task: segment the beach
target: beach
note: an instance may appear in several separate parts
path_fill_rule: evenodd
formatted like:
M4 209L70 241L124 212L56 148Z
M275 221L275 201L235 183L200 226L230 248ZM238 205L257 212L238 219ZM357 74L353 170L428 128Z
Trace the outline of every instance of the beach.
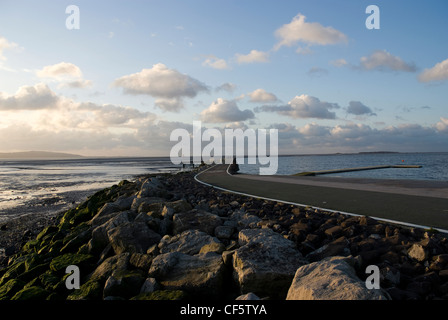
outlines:
M427 300L448 298L448 241L445 234L433 229L416 228L377 220L365 215L349 215L332 210L318 209L311 206L300 206L221 190L196 181L218 167L206 166L197 171L174 174L158 174L141 177L133 181L125 181L96 193L83 203L48 222L38 236L30 236L18 252L3 259L3 268L0 272L0 295L1 299L76 300L129 300L232 301L236 299L298 300ZM77 265L82 271L80 290L68 290L63 279L67 265ZM368 289L366 268L371 265L378 266L380 289ZM328 289L326 283L341 283Z

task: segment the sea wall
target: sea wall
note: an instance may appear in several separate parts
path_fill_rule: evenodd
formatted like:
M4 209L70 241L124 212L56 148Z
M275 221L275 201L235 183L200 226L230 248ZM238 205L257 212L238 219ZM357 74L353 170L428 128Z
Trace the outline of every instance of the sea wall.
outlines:
M309 207L299 207L227 193L196 183L193 171L172 175L154 175L143 177L131 182L125 181L92 195L86 202L66 212L51 225L23 245L20 251L7 258L7 265L0 269L0 300L128 300L184 300L285 299L394 299L448 299L448 242L446 235L428 230L404 227L380 222L368 217L350 217L342 214L319 211ZM368 276L365 269L370 265L378 266L380 289L367 289L365 281ZM80 289L68 289L67 284L74 276L66 272L66 267L76 265L80 272Z

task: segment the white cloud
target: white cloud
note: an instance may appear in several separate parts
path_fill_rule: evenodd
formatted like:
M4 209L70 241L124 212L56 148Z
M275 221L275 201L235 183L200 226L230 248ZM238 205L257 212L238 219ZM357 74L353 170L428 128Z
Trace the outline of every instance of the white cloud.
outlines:
M68 77L75 78L82 78L82 73L79 67L72 63L62 62L60 63L46 66L42 69L37 71L36 74L39 78L44 78L63 79Z
M204 66L212 67L212 68L221 70L228 69L229 67L224 59L217 58L216 56L211 55L206 58L206 60L201 64Z
M273 102L278 101L278 99L274 94L266 92L265 90L260 88L261 89L257 89L250 93L248 93L248 95L250 98L249 102Z
M60 100L58 96L45 84L40 83L33 86L24 86L20 87L14 95L8 95L4 93L0 92L0 111L8 110L12 111L29 110L49 109L53 109L57 107Z
M0 37L0 60L6 60L6 58L3 54L3 51L7 49L17 48L18 46L16 43L8 41L6 38L2 37Z
M208 123L215 123L234 122L243 121L254 118L254 114L252 111L247 109L243 111L239 109L239 108L235 101L230 101L220 98L219 98L211 104L207 109L203 110L200 114L201 120Z
M57 88L71 88L78 89L87 88L92 86L92 81L83 79L83 75L81 69L73 63L61 62L56 64L43 67L42 69L35 72L38 77L42 79L48 79L51 81L61 82L60 83Z
M328 45L340 43L346 43L348 40L346 35L339 31L331 27L325 27L320 24L315 22L311 23L305 22L306 17L300 13L294 17L290 23L284 25L275 31L276 38L279 38L279 42L274 46L274 50L278 50L283 46L287 46L289 47L301 42L312 45Z
M436 64L436 65L429 69L425 69L418 77L419 81L422 82L440 81L447 80L448 78L448 59L445 60Z
M208 92L209 90L207 86L201 82L185 74L180 73L176 70L167 68L164 64L159 63L155 65L150 69L144 69L137 73L127 75L115 80L113 83L114 86L123 88L124 94L139 95L149 95L158 99L156 102L156 106L166 111L178 111L183 108L183 98L193 98L201 92Z
M415 72L416 68L414 64L404 62L400 57L394 56L388 52L384 50L377 50L367 57L362 57L360 60L360 65L361 69L368 70L391 71L396 71Z
M336 103L330 103L322 101L315 97L303 94L295 97L286 105L278 106L267 106L257 107L254 111L261 112L259 111L268 112L275 112L281 115L287 116L295 119L302 118L332 119L336 119L335 113L330 111L332 109L337 109L341 107Z
M269 53L256 50L251 50L250 54L245 55L241 54L236 54L236 58L238 63L240 64L257 63L264 63L269 62Z

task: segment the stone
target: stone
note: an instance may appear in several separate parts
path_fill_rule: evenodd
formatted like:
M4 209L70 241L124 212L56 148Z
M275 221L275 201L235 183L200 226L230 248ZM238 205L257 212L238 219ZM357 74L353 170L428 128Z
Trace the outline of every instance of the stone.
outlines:
M167 209L164 215L162 212L162 214L163 216L168 215L169 218L172 218L172 216L169 211L168 208L171 208L173 211L173 213L185 212L189 211L193 209L192 207L187 201L183 200L178 200L176 201L168 202L164 205Z
M198 211L193 209L193 210L186 212L182 212L178 213L173 216L173 234L177 234L181 233L186 230L191 229L196 229L204 232L210 235L214 235L214 231L216 227L222 225L222 219L218 216L205 211Z
M328 244L326 244L319 248L313 251L306 255L306 258L310 261L314 262L330 256L341 256L339 255L349 256L351 253L348 248L349 242L344 236L335 240Z
M20 280L16 279L10 279L10 280L0 287L0 301L3 300L7 300L12 298L15 294L16 293L22 289L26 283Z
M84 254L76 254L68 253L63 255L58 256L51 261L50 266L50 270L57 272L65 272L66 267L70 265L76 265L81 269L85 268L89 270L91 265L93 265L94 258L92 255Z
M11 299L12 300L17 300L36 301L45 300L46 298L50 293L46 290L38 286L32 286L23 289L16 293Z
M181 290L204 298L219 297L223 292L223 285L225 270L224 264L221 255L214 253L199 254L193 256L178 252L172 252L158 255L154 260L148 273L148 277L156 278L158 282L162 285L164 289L171 290Z
M320 261L305 265L298 268L287 294L286 300L387 300L386 296L380 290L372 289L367 289L364 281L360 280L356 275L354 268L347 262L347 258L343 257L329 257Z
M100 300L102 297L102 285L97 281L87 281L86 283L82 284L81 285L79 290L74 290L67 298L67 300Z
M249 213L242 212L238 211L235 211L230 217L230 219L236 222L237 227L239 230L248 228L253 227L254 227L262 220L258 217Z
M137 253L132 253L130 257L129 262L132 267L146 271L149 270L151 264L154 257L153 256L149 254Z
M151 293L157 290L159 290L160 286L155 278L146 278L142 286L141 285L140 293Z
M245 229L239 232L239 242L241 247L234 252L233 260L234 277L240 287L241 293L245 293L252 292L260 296L268 296L272 299L282 299L285 297L290 284L298 267L304 264L305 261L293 242L276 233L270 229Z
M428 253L426 249L420 244L413 244L411 248L407 251L409 257L420 262L421 262L425 261L428 257Z
M114 215L120 212L120 206L114 203L106 203L90 221L90 224L95 227L100 225L111 219Z
M144 222L127 222L107 232L108 238L116 254L119 254L124 252L137 253L145 253L150 246L159 242L161 238L159 234L150 229Z
M151 197L155 195L155 191L161 187L162 185L158 178L152 177L154 178L150 178L143 182L143 183L140 190L137 195L138 198Z
M112 296L117 296L122 297L127 299L139 294L142 286L145 280L141 272L134 270L123 270L119 271L115 270L112 274L107 280L104 287L103 292L103 297Z
M392 285L398 285L400 284L401 276L400 271L395 268L390 266L386 266L380 270L380 281L381 283L385 282Z
M232 236L234 231L234 227L232 226L228 226L222 225L224 226L220 226L216 227L214 232L216 237L220 239L230 239Z
M199 253L204 246L214 244L218 247L223 246L221 242L216 238L211 236L204 232L197 230L187 230L181 233L171 237L167 235L162 238L158 246L160 253L179 252L192 255Z
M256 300L261 300L257 295L251 292L243 295L238 296L235 300L241 300L245 301Z
M112 272L116 271L116 270L120 271L127 270L131 254L129 253L122 253L117 255L110 257L104 260L95 270L90 277L89 280L105 280L111 276Z

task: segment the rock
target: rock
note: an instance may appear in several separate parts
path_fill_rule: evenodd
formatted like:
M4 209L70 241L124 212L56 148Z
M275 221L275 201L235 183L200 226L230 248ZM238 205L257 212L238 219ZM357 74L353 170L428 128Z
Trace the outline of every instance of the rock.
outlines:
M239 284L242 293L253 292L258 295L264 296L268 296L273 299L284 298L297 268L305 262L300 252L295 248L295 244L291 241L284 238L270 229L246 229L239 232L239 242L241 247L234 252L233 259L234 277Z
M227 226L223 225L225 226L220 226L216 227L214 232L216 237L220 239L230 239L232 236L234 231L234 227L230 226Z
M103 261L95 270L90 277L89 280L105 280L110 277L111 273L115 271L120 271L127 270L131 254L129 253L123 253L110 257Z
M159 290L160 286L155 278L146 278L140 290L140 293L151 293L157 290Z
M165 205L166 208L171 208L173 209L173 213L185 212L189 211L193 209L192 207L187 201L183 200L176 200L178 201L168 202ZM164 216L167 214L169 215L168 209ZM172 217L171 215L170 219Z
M413 244L411 248L407 251L409 257L413 259L421 262L425 261L428 257L429 254L428 253L426 249L420 244Z
M0 287L0 301L3 300L7 300L12 298L16 293L22 289L26 283L20 280L16 279L10 279L10 280Z
M215 244L217 248L224 246L217 238L211 236L204 232L197 230L187 230L179 234L171 237L169 236L164 236L158 245L160 253L179 252L191 255L198 254L204 246Z
M446 282L447 280L448 282L448 270L446 269L442 270L439 271L439 276L441 279L442 280Z
M235 221L239 230L254 227L256 227L259 222L263 220L256 216L251 214L238 211L235 211L230 217L231 220Z
M176 234L182 233L184 231L190 229L196 229L204 232L210 235L214 235L214 231L216 227L222 225L222 221L220 217L205 211L198 211L194 209L187 212L182 212L178 213L173 216L173 233Z
M68 253L57 257L52 260L49 266L52 271L59 272L65 272L66 267L70 265L75 265L82 269L88 270L93 264L94 258L92 255L84 254L76 254Z
M395 286L400 284L401 276L400 271L395 268L390 266L386 266L380 270L380 281L381 283L385 282L392 285L396 285Z
M148 254L136 253L132 253L130 257L130 258L129 262L132 267L142 270L146 272L149 270L151 264L154 257L152 255Z
M154 196L156 191L162 186L161 182L157 178L153 177L148 179L143 183L139 192L137 195L138 198L150 197Z
M245 301L256 300L261 300L258 296L251 292L243 295L238 296L235 300L241 300Z
M166 289L171 290L182 290L195 295L205 298L218 297L222 294L225 268L221 256L215 253L200 254L192 256L178 252L160 254L155 258L147 276L156 278L159 283Z
M335 240L328 244L326 244L319 248L313 251L306 255L306 258L310 261L314 262L315 261L321 260L324 258L332 256L341 256L339 255L349 256L351 253L347 246L351 243L343 236Z
M82 284L81 285L79 290L74 290L67 298L67 300L100 300L102 297L102 285L97 281L87 281L86 283Z
M347 262L347 258L343 257L330 257L323 260L302 266L298 268L287 294L287 300L387 300L386 296L379 290L371 289L367 289L364 281L360 280L356 275L354 268Z
M95 227L100 225L111 219L114 215L120 212L120 206L114 203L106 203L90 221L90 224Z
M113 229L108 231L107 235L110 242L116 254L119 254L124 252L137 253L146 253L147 250L151 245L156 244L160 241L161 237L159 234L151 230L145 223L141 222L127 222Z
M142 293L130 299L133 300L162 300L166 301L166 300L170 301L183 300L187 299L187 295L184 291L180 290L156 290L156 291L149 293Z
M158 203L162 203L166 201L165 199L158 197L135 197L131 205L131 210L137 212L139 208L143 203L148 204Z
M153 217L154 218L162 218L162 212L164 207L164 203L149 203L143 202L138 208L138 213L145 213L149 216Z
M19 300L36 301L45 300L46 298L50 293L46 290L38 286L32 286L23 289L16 293L11 299L12 300Z
M335 238L341 234L343 230L341 226L334 226L330 228L329 228L324 231L325 234L331 238Z
M145 279L140 271L134 270L131 271L127 270L120 270L122 271L115 270L112 274L107 280L104 287L103 294L104 297L111 296L117 296L122 297L127 299L132 297L140 293L141 288Z

